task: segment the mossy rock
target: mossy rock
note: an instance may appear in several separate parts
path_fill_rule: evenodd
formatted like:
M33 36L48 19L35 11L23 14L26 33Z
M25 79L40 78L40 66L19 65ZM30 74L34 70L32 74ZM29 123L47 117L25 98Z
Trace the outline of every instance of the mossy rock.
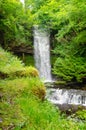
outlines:
M66 81L56 81L55 84L58 85L66 85Z
M15 79L13 78L20 77L38 77L39 75L38 70L35 68L31 66L30 67L26 66L28 67L23 67L23 68L17 71L12 72L8 73L0 72L0 77L1 79L10 78Z
M32 89L32 93L40 99L43 100L45 99L46 91L45 87L41 87L43 88L40 87Z
M39 76L38 70L35 68L31 66L29 67L27 66L25 67L21 70L19 75L22 76L28 77L29 76L35 77Z
M38 77L39 75L38 70L35 68L31 66L27 66L25 67L24 67L18 71L13 72L15 73L11 73L10 72L9 77Z

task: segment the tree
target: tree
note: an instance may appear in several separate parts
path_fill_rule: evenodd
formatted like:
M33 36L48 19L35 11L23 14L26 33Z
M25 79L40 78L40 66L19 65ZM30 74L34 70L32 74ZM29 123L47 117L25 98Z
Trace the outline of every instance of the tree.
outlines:
M58 57L55 62L53 70L54 74L55 74L59 77L63 78L64 80L71 81L71 80L74 81L76 80L80 82L84 80L86 77L86 42L86 12L85 14L86 9L86 5L84 2L84 0L80 1L76 0L77 1L72 0L74 1L69 0L68 2L66 1L62 4L63 8L61 7L58 13L58 32L56 35L57 42L57 46L54 51L54 52ZM71 7L71 11L70 9Z
M29 11L27 16L27 14L25 14L25 10L22 5L19 1L20 0L6 0L2 1L2 0L0 2L0 8L1 6L0 11L0 36L1 34L0 41L1 41L0 44L5 47L6 47L10 44L13 45L15 44L28 43L29 39L30 39L30 35L31 21L29 18Z

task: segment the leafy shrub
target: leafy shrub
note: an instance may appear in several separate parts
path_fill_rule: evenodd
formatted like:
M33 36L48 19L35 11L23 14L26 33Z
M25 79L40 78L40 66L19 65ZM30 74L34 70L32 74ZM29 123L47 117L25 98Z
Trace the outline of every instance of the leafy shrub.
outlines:
M34 67L31 66L27 67L29 66L24 66L24 65L20 59L14 56L10 53L5 51L1 48L0 49L0 73L1 77L0 75L1 78L5 78L6 77L7 78L8 77L12 78L17 77L28 77L32 76L35 77L39 75L38 72Z
M55 62L53 70L54 74L55 74L60 77L67 81L71 81L72 79L72 81L77 80L78 82L82 81L85 76L86 78L86 71L85 67L86 69L85 58L79 57L80 58L72 57L65 57L63 58L59 57Z
M14 73L16 71L23 69L24 65L21 60L14 56L9 52L4 51L0 46L0 72L7 74Z
M86 110L80 110L76 112L76 115L79 119L86 120Z
M4 0L4 3L3 0L1 0L0 3L0 10L1 8L0 12L1 16L0 14L0 37L1 35L0 39L1 43L0 43L3 47L7 48L8 46L12 46L19 45L23 43L26 44L26 43L31 44L31 39L30 41L31 35L31 31L30 31L32 23L31 17L27 17L30 16L30 12L29 10L27 14L26 12L25 14L24 9L20 1L14 0Z

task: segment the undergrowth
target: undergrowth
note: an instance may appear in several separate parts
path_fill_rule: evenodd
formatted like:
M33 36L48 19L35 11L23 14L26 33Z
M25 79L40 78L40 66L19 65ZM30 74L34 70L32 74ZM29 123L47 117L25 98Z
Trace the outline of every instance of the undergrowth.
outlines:
M23 63L16 57L16 58L11 54L7 52L0 48L0 74L1 72L0 79L1 77L0 82L0 130L85 130L86 128L86 124L82 122L78 123L76 120L76 122L70 119L67 119L65 116L61 115L60 111L57 109L50 103L45 99L46 91L46 89L44 85L40 80L38 76L38 71L33 67L25 67ZM7 78L6 75L4 75L4 78L3 80L2 74L7 74ZM82 114L85 112L81 113Z

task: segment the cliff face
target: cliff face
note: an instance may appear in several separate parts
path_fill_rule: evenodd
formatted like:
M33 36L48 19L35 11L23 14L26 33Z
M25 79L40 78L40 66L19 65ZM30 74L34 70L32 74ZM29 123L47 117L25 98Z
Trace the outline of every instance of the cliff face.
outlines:
M33 47L32 47L29 45L19 45L17 46L9 47L10 49L9 50L15 53L22 53L29 54L33 54Z

